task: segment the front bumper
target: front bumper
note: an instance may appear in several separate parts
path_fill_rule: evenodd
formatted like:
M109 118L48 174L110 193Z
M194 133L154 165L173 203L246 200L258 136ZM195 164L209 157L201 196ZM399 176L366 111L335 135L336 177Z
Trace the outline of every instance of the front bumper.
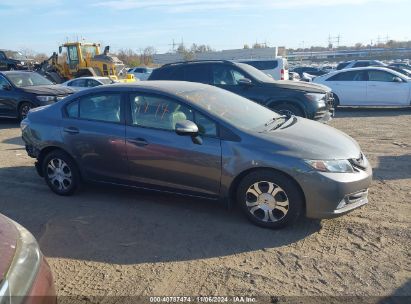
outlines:
M306 216L309 218L315 218L320 219L337 217L347 213L368 203L368 190L372 181L372 169L370 165L364 170L359 170L353 173L329 173L314 171L304 174L299 181L306 199Z
M334 105L334 98L332 93L328 91L324 98L320 101L316 110L316 112L313 118L314 120L325 123L326 122L330 121L334 116L335 112Z

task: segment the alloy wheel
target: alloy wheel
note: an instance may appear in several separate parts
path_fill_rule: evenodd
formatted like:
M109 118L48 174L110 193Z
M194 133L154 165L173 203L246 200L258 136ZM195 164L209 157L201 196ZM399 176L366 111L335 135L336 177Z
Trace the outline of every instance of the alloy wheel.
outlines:
M70 168L64 160L58 158L54 158L49 161L47 168L47 176L52 186L61 191L67 190L71 186L73 181L72 177L72 173Z
M275 184L271 182L265 181L261 181L255 183L250 186L246 192L246 205L249 212L255 217L259 220L265 222L277 222L284 218L287 214L289 210L289 202L288 197L286 193L282 188Z
M22 105L22 106L20 110L20 115L21 119L25 119L27 117L29 110L30 112L31 106L29 104L26 104Z

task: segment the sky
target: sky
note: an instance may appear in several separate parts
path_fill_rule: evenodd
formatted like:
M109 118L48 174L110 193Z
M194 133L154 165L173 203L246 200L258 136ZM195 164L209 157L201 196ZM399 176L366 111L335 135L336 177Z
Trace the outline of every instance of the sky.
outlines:
M39 53L50 54L67 40L82 40L110 45L112 51L123 49L131 49L135 51L152 45L159 53L171 51L173 41L179 44L182 40L186 45L197 44L208 44L215 50L242 48L244 44L251 45L256 42L266 43L270 46L285 46L289 48L307 47L312 45L327 46L329 35L333 37L341 35L340 45L353 45L358 42L366 44L379 39L411 40L411 0L220 0L0 0L0 48L18 50L29 49Z

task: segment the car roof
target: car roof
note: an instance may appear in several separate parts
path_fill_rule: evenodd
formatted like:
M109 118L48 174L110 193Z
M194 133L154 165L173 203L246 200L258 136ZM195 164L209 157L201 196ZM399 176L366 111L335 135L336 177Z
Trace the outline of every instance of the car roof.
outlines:
M173 94L173 95L184 92L195 90L213 89L217 89L216 87L200 83L180 81L166 81L161 80L157 81L141 81L129 83L117 83L109 86L110 88L123 89L139 89L155 91L168 94ZM107 90L107 87L103 86L92 88L96 91L103 90Z
M38 73L34 71L22 70L13 70L11 71L1 71L0 73L6 75L16 74L29 73L35 73L39 74Z
M69 81L73 81L79 79L93 79L97 80L104 79L110 79L109 77L97 76L83 76L85 77L80 77L69 80Z
M194 64L198 64L217 63L227 63L232 65L236 65L237 63L233 61L229 60L193 60L189 61L184 61L169 63L165 64L159 68L166 68L174 66L187 65Z
M334 75L341 73L343 73L353 71L359 71L374 70L378 70L383 71L390 72L400 77L404 77L404 75L396 71L386 67L376 66L370 66L366 67L350 68L347 69L339 70L331 72L322 76L317 77L327 79Z

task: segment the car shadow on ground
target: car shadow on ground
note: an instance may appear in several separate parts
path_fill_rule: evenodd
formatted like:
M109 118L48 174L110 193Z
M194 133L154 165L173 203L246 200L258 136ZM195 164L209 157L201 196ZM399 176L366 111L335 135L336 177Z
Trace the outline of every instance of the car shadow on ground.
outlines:
M19 128L20 124L20 122L16 119L0 118L0 130L4 130L9 129Z
M363 117L385 117L394 116L407 115L411 115L411 107L400 107L402 108L396 107L393 108L389 107L339 107L336 109L335 116L336 118L340 118Z
M180 261L233 255L244 252L274 248L295 243L320 230L320 221L302 219L292 226L281 230L273 230L260 228L249 223L238 209L227 211L222 204L216 202L116 187L96 185L86 185L82 191L71 197L61 197L52 193L41 178L37 176L32 166L0 168L0 190L3 200L0 206L0 212L14 219L32 232L40 244L45 256L122 264L131 264L153 262Z
M411 154L406 154L398 156L378 156L378 167L373 168L373 172L374 176L384 180L391 180L406 179L411 178Z

